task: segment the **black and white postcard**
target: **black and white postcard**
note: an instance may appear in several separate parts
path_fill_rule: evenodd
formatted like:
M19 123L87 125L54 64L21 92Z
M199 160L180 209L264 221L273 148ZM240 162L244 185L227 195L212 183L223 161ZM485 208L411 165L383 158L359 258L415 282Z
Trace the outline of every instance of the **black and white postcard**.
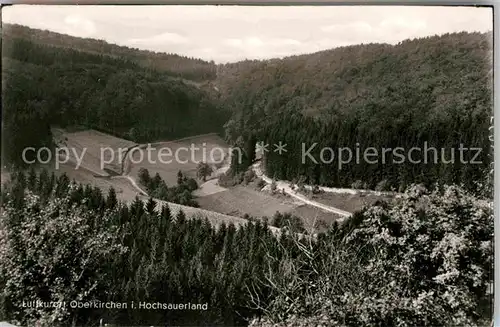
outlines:
M492 325L493 243L493 11L491 7L371 6L60 5L14 5L2 7L2 84L0 254L0 326L36 327L95 326L487 326Z

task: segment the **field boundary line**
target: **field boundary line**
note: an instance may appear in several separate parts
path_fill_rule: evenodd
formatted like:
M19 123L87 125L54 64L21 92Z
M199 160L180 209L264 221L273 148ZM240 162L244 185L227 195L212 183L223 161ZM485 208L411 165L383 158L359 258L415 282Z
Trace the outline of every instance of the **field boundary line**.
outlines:
M176 139L168 141L156 141L153 143L142 143L139 145L143 145L147 146L149 144L152 146L156 146L162 144L174 143L176 142L189 140L196 139L209 136L219 136L218 133L213 132L211 133L201 134L187 137L179 138L181 139Z

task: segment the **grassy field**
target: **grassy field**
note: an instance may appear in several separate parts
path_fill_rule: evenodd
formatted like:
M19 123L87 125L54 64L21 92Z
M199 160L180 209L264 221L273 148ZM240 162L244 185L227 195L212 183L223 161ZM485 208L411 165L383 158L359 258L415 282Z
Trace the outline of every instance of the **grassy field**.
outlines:
M151 144L150 156L153 160L149 161L147 157L147 151L141 146L144 158L140 162L141 156L140 151L132 151L126 170L130 176L137 180L139 170L142 168L148 169L151 176L158 173L166 183L170 186L176 185L178 171L180 170L186 175L190 177L196 178L196 173L197 161L205 161L203 157L203 148L206 154L207 163L215 166L215 162L210 160L210 152L216 148L223 151L214 151L214 160L219 161L227 156L229 147L220 137L214 134L208 134L179 140L167 142L160 142ZM172 155L168 157L164 157L163 161L173 160L171 163L160 163L159 158L160 150L165 154L167 149L171 150ZM201 150L189 151L178 149L189 149L192 145ZM175 160L175 154L178 150L178 158L181 160Z
M278 211L284 213L288 212L303 219L305 229L309 230L315 227L318 230L323 230L333 222L343 218L337 215L303 203L289 196L278 193L273 195L267 192L259 191L252 185L245 186L239 185L221 192L196 198L200 207L212 211L234 216L242 217L247 214L255 218L261 218L265 216L271 219L274 214Z
M138 193L128 180L119 178L102 177L98 177L92 172L84 168L75 169L75 166L70 163L62 164L59 169L55 170L53 165L46 165L45 167L49 172L53 172L57 175L62 175L64 172L70 179L83 184L89 184L100 188L106 195L112 186L116 191L118 200L124 202L129 203L135 199L135 197Z
M116 153L114 162L101 170L99 161L101 148L108 147L114 149L134 147L135 143L93 130L85 130L70 132L59 129L54 129L54 133L60 145L78 148L78 155L83 148L87 149L84 157L83 164L79 169L75 169L75 162L64 163L56 170L53 162L40 167L46 168L49 172L53 172L57 175L66 174L70 179L83 184L90 184L100 188L106 195L111 186L115 189L119 200L126 203L132 202L137 195L143 200L147 200L146 196L141 195L128 179L124 176L109 176L108 171L112 170L121 173L121 164ZM185 164L176 163L171 165L151 164L129 164L130 176L137 181L137 173L140 167L148 168L151 174L158 172L171 185L176 184L177 172L181 170L191 176L195 177L196 171L196 164L191 161ZM232 223L236 226L246 223L245 219L240 218L218 212L213 212L203 209L184 206L172 203L168 203L174 215L182 209L189 218L196 217L207 217L214 226L218 226L223 222L227 224ZM221 138L212 134L168 142L163 142L150 145L157 148L168 147L174 152L179 147L190 147L193 143L198 147L205 146L208 152L215 147L223 148L227 151L228 147ZM158 209L167 202L155 199L158 204ZM190 160L189 155L184 155L181 160ZM195 157L196 161L202 157Z
M108 176L110 172L113 174L121 174L120 148L125 157L126 150L136 144L133 142L94 130L87 130L70 132L60 129L52 128L53 134L58 146L65 146L71 149L75 149L79 157L85 149L83 166L86 169L102 176ZM103 169L101 169L101 158L105 164ZM74 161L74 156L71 161Z
M302 218L306 230L314 229L318 232L325 231L333 222L337 221L341 221L346 218L334 213L328 212L312 206L308 205L300 205L290 212L292 214Z
M354 212L360 210L364 207L372 204L379 200L383 200L388 201L392 199L392 197L388 195L379 195L362 193L354 194L350 194L332 193L325 192L317 194L307 196L313 200L318 202L338 208L350 212Z
M264 216L272 217L276 211L284 212L288 212L295 209L298 204L289 199L281 199L245 186L239 185L227 190L210 195L197 198L197 201L202 208L227 214L241 217L246 213L256 218L260 218Z

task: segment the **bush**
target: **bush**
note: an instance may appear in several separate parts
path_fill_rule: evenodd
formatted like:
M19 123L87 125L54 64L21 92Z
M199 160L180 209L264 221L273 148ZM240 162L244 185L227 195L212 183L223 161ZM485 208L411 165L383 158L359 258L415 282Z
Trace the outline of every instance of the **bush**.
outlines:
M312 193L314 194L318 194L322 193L322 191L318 185L314 185L314 187L312 189Z
M389 183L387 179L384 179L377 184L375 188L375 191L377 191L381 192L390 190Z
M253 181L255 179L256 175L253 169L250 167L245 173L243 179L243 183L246 185Z
M231 169L230 168L227 172L219 177L219 185L225 187L229 187L241 184L243 182L244 176L243 172L235 174L233 173Z
M271 225L274 226L278 228L286 228L293 232L297 232L301 233L305 231L305 229L301 218L296 216L289 213L284 213L276 212L274 216L273 217Z
M275 193L277 189L277 185L275 180L273 179L270 186L270 189L272 193Z
M361 180L357 180L351 184L351 188L356 189L362 189L363 187L363 182Z
M314 223L313 228L317 230L324 230L328 229L328 225L325 220L321 219L314 221Z
M304 184L300 184L302 185L298 186L297 192L303 194L307 194L308 192L309 191L305 188Z
M198 185L195 179L193 178L188 178L185 183L186 186L188 190L193 191L197 189L198 189Z
M257 181L257 186L259 189L259 190L265 187L266 186L266 182L261 178L258 178Z
M140 168L138 172L139 182L139 183L147 188L149 185L151 181L151 178L149 172L146 168Z
M368 299L384 305L385 315L376 317L380 322L401 321L411 325L445 325L451 323L455 325L474 325L477 318L476 312L490 279L489 272L492 266L492 249L493 225L491 208L456 186L449 186L440 191L428 192L423 186L413 186L406 191L401 201L391 206L380 204L367 209L363 214L364 219L348 238L350 244L368 244L378 249L376 259L372 259L366 267L374 275L384 275L390 281L377 290L379 294L368 294ZM352 301L362 301L353 295Z
M487 285L491 283L493 226L492 207L456 186L448 186L439 191L430 192L424 188L415 186L409 188L400 199L389 204L379 203L358 213L341 226L341 231L319 236L317 244L311 242L295 240L300 250L299 255L290 249L288 255L275 261L278 271L269 271L265 282L273 288L272 300L265 310L267 318L274 322L290 321L294 316L300 321L310 316L317 317L326 316L331 325L366 326L430 326L459 325L476 326L484 324L485 318L478 315L485 301ZM273 222L280 224L284 217L276 216Z
M42 202L41 198L28 191L25 195L24 211L13 209L13 203L6 203L0 221L0 250L0 285L4 285L0 290L0 299L4 298L10 307L20 307L20 302L26 299L48 302L66 301L68 303L73 300L90 301L98 297L98 288L107 286L103 282L110 273L103 264L125 253L125 248L119 245L119 227L112 224L114 218L113 212L107 211L96 219L94 212L82 206L73 206L70 196L60 199L51 199L47 202ZM70 314L74 314L79 311L68 306L56 311L49 307L37 308L27 308L12 310L13 318L23 322L23 325L33 325L37 319L47 326L54 326L67 319ZM75 191L77 186L71 185L68 191Z

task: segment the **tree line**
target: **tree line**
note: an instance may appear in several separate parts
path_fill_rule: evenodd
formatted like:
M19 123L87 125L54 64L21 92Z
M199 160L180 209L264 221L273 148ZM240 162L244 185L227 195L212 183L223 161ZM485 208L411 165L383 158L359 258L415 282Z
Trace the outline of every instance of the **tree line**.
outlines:
M169 187L157 172L152 178L147 168L141 168L138 173L139 183L144 186L151 197L166 201L188 206L195 207L199 206L192 193L194 191L199 187L195 179L185 176L180 170L177 175L177 185L171 186Z

